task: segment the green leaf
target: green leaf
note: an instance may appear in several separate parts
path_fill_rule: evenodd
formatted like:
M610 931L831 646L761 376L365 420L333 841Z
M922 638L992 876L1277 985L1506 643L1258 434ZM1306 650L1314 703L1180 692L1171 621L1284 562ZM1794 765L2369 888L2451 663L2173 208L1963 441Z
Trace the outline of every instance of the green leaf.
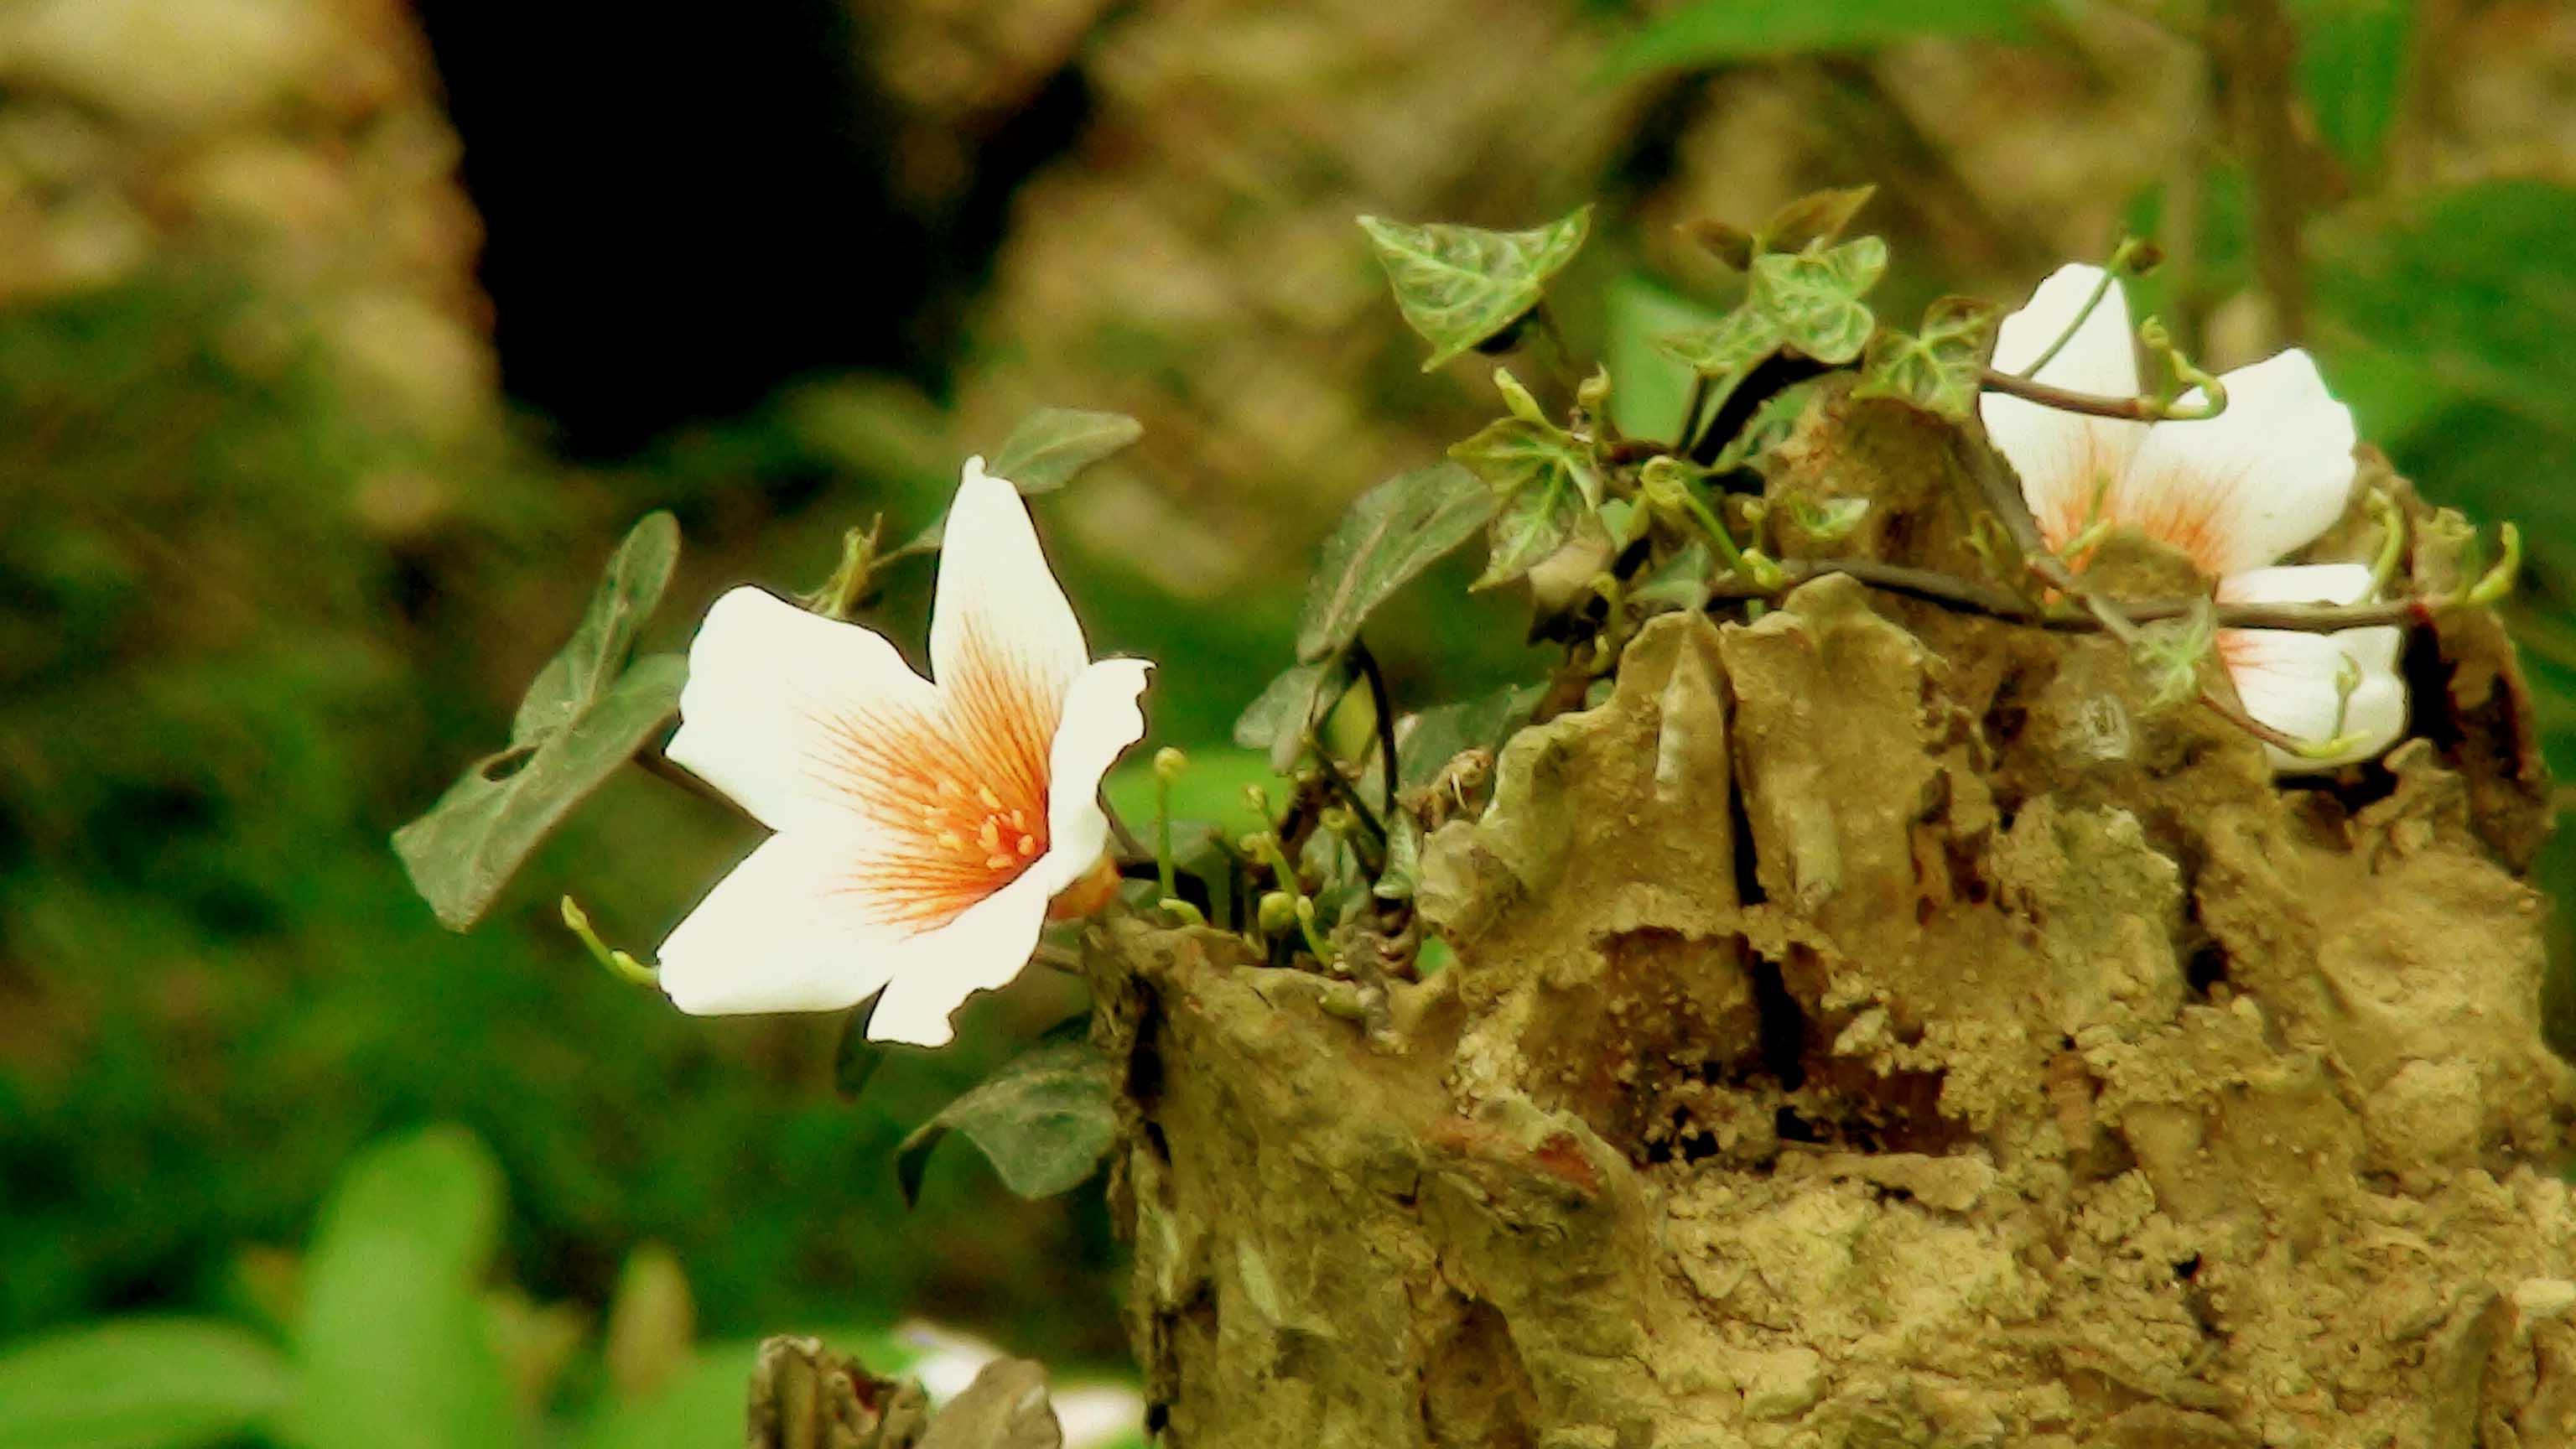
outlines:
M1237 746L1267 751L1271 770L1285 775L1305 750L1308 725L1319 723L1329 706L1340 698L1350 685L1353 675L1346 659L1336 656L1314 665L1296 665L1274 677L1234 723L1232 737Z
M512 723L512 742L527 742L569 723L587 702L598 698L625 665L639 631L661 599L676 562L680 540L677 523L669 512L655 511L638 522L615 551L577 629L563 648L542 668L525 693Z
M1422 370L1430 371L1503 332L1540 302L1547 281L1577 253L1589 232L1591 209L1588 205L1555 222L1529 231L1501 232L1447 224L1411 225L1363 215L1358 222L1368 235L1405 320L1434 347Z
M244 1328L203 1319L133 1318L66 1330L15 1344L0 1354L0 1434L13 1449L178 1449L231 1442L265 1423L288 1401L292 1369L278 1348Z
M2003 309L1989 301L1955 296L1938 299L1927 311L1919 334L1885 330L1871 338L1865 352L1855 397L1888 397L1955 421L1964 421L1976 412L1982 373L1990 358Z
M986 463L989 474L1011 481L1025 497L1061 489L1080 471L1132 445L1142 436L1143 424L1125 414L1048 407L1036 410L1017 424Z
M1372 888L1372 894L1383 900L1408 900L1414 897L1419 887L1421 864L1422 829L1411 812L1398 811L1387 825L1386 858L1384 867Z
M1608 77L1624 77L1651 70L1711 67L1740 60L1872 49L1922 36L2021 32L2046 0L1802 0L1796 4L1771 0L1697 0L1645 25L1613 48L1602 69Z
M1705 608L1711 593L1711 579L1715 571L1713 559L1706 545L1695 540L1683 546L1627 590L1631 604L1675 611L1693 611Z
M447 928L462 931L481 919L520 864L562 819L666 724L676 709L688 666L684 656L658 653L639 660L565 725L489 758L464 773L427 812L392 837L414 884Z
M1299 625L1297 645L1300 659L1312 663L1344 648L1356 637L1370 613L1387 598L1482 527L1495 511L1495 497L1472 473L1452 462L1412 469L1380 483L1356 500L1324 544L1321 565L1307 594Z
M1114 1141L1117 1065L1086 1041L1064 1041L1030 1050L955 1100L906 1138L897 1155L898 1179L907 1203L916 1202L929 1155L950 1131L961 1133L986 1156L1007 1188L1020 1197L1034 1199L1065 1192L1088 1178Z
M1835 242L1876 192L1874 184L1855 187L1818 190L1784 205L1763 225L1755 240L1761 251L1799 253L1816 244Z
M1839 365L1860 356L1874 324L1870 309L1859 300L1884 272L1888 255L1884 243L1877 237L1863 237L1829 248L1814 246L1794 254L1771 253L1755 258L1750 275L1748 302L1770 315L1787 343L1818 362Z
M515 714L509 747L471 767L420 817L395 832L392 840L416 888L448 929L464 931L482 917L519 865L565 815L662 726L675 711L687 664L681 655L656 655L627 665L638 633L661 598L676 560L680 535L670 514L657 512L641 520L616 550L574 635L535 677Z
M2327 145L2346 166L2364 176L2376 174L2405 87L2416 12L2415 0L2293 0L2292 10L2299 32L2296 80Z
M1750 301L1710 323L1657 338L1656 348L1698 373L1719 378L1741 376L1781 347L1784 337L1779 322L1766 308Z
M292 1441L303 1449L447 1449L521 1443L526 1429L514 1409L509 1378L491 1340L480 1284L500 1233L504 1200L500 1169L480 1142L458 1127L437 1127L384 1142L363 1152L337 1182L324 1208L305 1272L305 1302L297 1345L303 1375L289 1421Z
M2321 348L2331 359L2375 351L2402 360L2419 374L2418 385L2449 397L2487 402L2551 430L2576 433L2576 351L2566 344L2576 333L2576 287L2567 286L2563 257L2567 237L2576 234L2576 189L2535 181L2481 183L2439 195L2393 225L2321 227L2315 257Z
M1456 756L1469 749L1494 749L1529 719L1546 690L1544 685L1509 685L1472 698L1419 711L1400 732L1398 750L1401 780L1406 788L1419 788L1432 783Z
M1483 479L1500 503L1492 522L1489 566L1472 587L1481 589L1519 578L1567 543L1602 500L1605 484L1589 443L1541 419L1518 415L1497 420L1449 449L1451 457Z
M1143 433L1142 423L1124 414L1048 407L1034 411L1017 424L986 462L987 474L1009 481L1024 498L1059 490L1084 469L1132 445ZM936 552L944 545L945 512L900 546L880 556L879 565Z
M1519 491L1506 499L1490 527L1488 567L1470 587L1479 591L1523 577L1575 539L1584 519L1581 495L1562 481Z

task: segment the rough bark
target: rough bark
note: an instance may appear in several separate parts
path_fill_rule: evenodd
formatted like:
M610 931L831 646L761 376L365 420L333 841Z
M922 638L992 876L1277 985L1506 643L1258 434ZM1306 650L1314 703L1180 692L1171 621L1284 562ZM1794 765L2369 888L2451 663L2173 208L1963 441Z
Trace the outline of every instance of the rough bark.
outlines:
M1388 1039L1325 1010L1323 978L1265 967L1234 937L1125 922L1093 938L1105 1034L1131 1065L1116 1200L1135 1237L1131 1329L1169 1445L1634 1449L1638 1446L2089 1445L2543 1446L2576 1442L2576 1212L2556 1171L2571 1113L2571 1072L2541 1040L2539 900L2514 874L2544 827L2526 709L2500 632L2464 619L2411 648L2417 734L2381 764L2315 782L2275 781L2257 745L2197 706L2150 712L2116 644L1956 617L1824 578L1750 626L1670 614L1641 631L1605 703L1522 732L1501 753L1491 808L1436 832L1426 852L1423 915L1458 951L1453 970L1395 991ZM1871 495L1866 550L1896 561L1971 570L1962 479L1981 445L1893 407L1826 397L1771 465L1770 491ZM2420 580L2459 567L2457 528L2407 497ZM2359 557L2377 541L2354 523L2317 551ZM2141 554L2126 567L2169 583L2174 561Z

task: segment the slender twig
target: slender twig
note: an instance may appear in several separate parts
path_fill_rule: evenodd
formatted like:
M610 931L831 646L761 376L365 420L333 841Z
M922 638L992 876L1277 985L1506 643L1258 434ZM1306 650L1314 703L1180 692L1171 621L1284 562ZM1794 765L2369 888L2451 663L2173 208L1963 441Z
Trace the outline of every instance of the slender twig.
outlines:
M2148 423L2162 420L2168 415L2166 407L2153 398L2091 394L2035 382L2026 377L1989 368L1982 372L1982 386L1985 391L2000 392L2061 411Z
M1381 816L1391 820L1396 810L1399 781L1398 752L1395 734L1395 716L1390 692L1378 663L1362 638L1354 635L1349 654L1370 688L1375 720L1376 739L1383 767ZM1382 825L1378 834L1384 838Z
M2031 380L2063 351L2106 297L2119 274L2127 265L2137 246L2135 239L2122 238L2084 302L2074 316L2040 354L2013 375L2023 380Z
M1760 589L1736 579L1719 580L1713 587L1713 603L1776 597L1810 580L1833 575L1847 576L1869 588L1938 604L1957 612L2055 632L2105 632L2107 625L2096 613L2063 606L2049 607L1995 586L1931 570L1889 564L1867 559L1791 559L1775 561L1785 578L1777 589ZM2342 605L2319 603L2219 603L2213 612L2216 627L2327 633L2362 627L2417 627L2432 624L2435 613L2455 602L2445 597L2411 597ZM2198 598L2158 598L2122 604L2118 611L2124 623L2141 624L2188 616L2206 603Z

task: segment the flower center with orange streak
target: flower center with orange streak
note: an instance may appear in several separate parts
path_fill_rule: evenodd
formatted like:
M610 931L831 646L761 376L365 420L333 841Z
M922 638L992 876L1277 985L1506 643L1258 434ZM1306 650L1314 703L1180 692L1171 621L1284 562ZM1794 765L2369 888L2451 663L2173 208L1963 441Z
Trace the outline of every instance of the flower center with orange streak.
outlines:
M943 681L939 707L933 712L877 712L833 721L840 746L831 770L849 801L879 829L880 851L854 865L848 887L876 922L920 930L942 926L1015 880L1048 851L1049 756L1062 704L1006 656L998 657L971 638L954 680Z

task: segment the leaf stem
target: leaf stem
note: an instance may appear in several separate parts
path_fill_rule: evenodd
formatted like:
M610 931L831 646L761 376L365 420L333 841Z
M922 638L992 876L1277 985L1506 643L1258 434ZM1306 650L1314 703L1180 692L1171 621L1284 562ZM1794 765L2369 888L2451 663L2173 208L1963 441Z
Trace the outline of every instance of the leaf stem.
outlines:
M1398 777L1398 754L1391 694L1379 665L1361 637L1354 634L1349 654L1369 686L1372 700L1377 745L1383 767L1381 817L1391 819L1397 809ZM1385 837L1384 825L1377 824L1377 833L1382 841Z

